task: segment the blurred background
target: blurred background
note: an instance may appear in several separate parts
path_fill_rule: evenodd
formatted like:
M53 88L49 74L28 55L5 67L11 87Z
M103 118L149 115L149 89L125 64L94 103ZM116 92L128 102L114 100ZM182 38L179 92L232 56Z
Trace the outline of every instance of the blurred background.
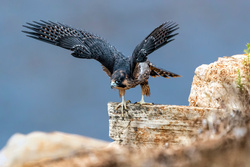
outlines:
M183 76L182 78L171 79L157 78L148 80L151 88L151 97L147 97L145 101L159 104L188 105L188 99L195 68L202 64L208 64L214 62L220 57L243 53L246 43L250 41L250 0L224 1L197 1L192 0L186 1L173 0L141 1L128 0L124 1L108 0L104 1L98 0L83 0L79 1L59 0L48 1L44 0L26 1L2 0L0 8L0 45L1 49L0 62L0 149L4 146L9 138L16 133L28 133L34 131L43 131L48 132L59 131L92 137L104 140L111 141L109 137L107 103L112 101L121 102L117 91L111 90L109 77L103 72L99 62L92 60L77 59L70 55L70 51L26 37L21 31L24 23L42 19L61 22L72 26L90 31L101 36L127 56L131 55L136 45L140 42L155 28L165 21L172 20L179 24L179 35L175 37L176 40L166 45L149 56L150 60L156 65ZM141 99L140 86L126 91L125 98L135 102Z

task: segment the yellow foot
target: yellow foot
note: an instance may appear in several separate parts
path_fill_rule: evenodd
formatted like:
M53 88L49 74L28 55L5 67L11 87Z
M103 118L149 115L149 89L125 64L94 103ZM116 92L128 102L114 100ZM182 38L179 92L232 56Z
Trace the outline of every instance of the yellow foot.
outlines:
M129 100L125 101L123 101L116 106L115 110L118 111L118 107L119 109L121 106L122 117L124 117L124 110L127 110L128 107L127 106L128 103L131 103L131 101Z

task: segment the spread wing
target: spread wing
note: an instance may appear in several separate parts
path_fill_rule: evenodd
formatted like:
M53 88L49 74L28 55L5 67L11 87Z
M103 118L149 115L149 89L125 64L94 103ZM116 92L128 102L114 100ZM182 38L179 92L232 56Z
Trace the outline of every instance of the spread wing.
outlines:
M73 51L71 55L78 58L90 59L94 59L100 62L103 66L103 70L110 76L112 74L116 56L120 56L119 55L116 49L100 37L98 36L83 30L76 29L64 24L51 22L51 21L46 22L41 20L41 22L27 23L28 24L23 26L33 31L22 31L28 34L27 36L45 42Z
M137 63L139 62L143 62L147 60L147 56L156 50L168 43L174 40L173 37L177 35L179 33L175 33L173 34L174 31L178 29L178 25L175 23L170 21L164 23L155 29L139 44L138 44L133 52L131 59L131 65L132 72L136 66Z

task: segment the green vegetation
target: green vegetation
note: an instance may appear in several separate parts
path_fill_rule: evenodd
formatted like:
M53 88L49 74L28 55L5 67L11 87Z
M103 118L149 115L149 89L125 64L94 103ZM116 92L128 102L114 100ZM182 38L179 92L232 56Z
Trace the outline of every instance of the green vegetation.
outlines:
M240 92L243 92L243 85L241 81L242 75L241 77L240 71L238 68L238 75L237 79L236 83L237 81L237 86L240 90Z
M248 42L246 46L247 48L248 49L244 49L244 53L247 55L247 59L246 57L243 62L244 67L243 71L244 70L243 76L242 73L241 75L239 68L238 71L238 76L236 82L237 82L237 86L240 90L241 94L242 93L244 88L243 85L242 81L242 77L246 79L245 80L244 85L245 85L250 88L250 45Z
M248 42L247 45L247 49L244 50L244 51L247 56L246 60L245 58L243 62L244 66L244 70L246 77L245 75L246 81L246 83L249 88L250 86L250 51L249 53L250 48L250 44Z
M247 49L244 49L245 55L246 53L248 57L248 61L249 59L250 51L249 53L250 49L250 44L248 42L246 46L247 46Z

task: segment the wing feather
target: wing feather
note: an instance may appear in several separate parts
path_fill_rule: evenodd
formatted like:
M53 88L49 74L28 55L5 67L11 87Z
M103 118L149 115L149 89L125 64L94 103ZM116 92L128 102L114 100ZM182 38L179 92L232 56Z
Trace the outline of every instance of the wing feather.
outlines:
M109 75L112 74L116 56L121 56L116 49L99 36L93 34L83 30L73 28L67 25L60 23L55 23L51 21L45 21L41 20L40 22L35 21L22 26L32 31L23 31L29 37L39 40L73 51L72 56L79 58L90 59L94 59L98 61L102 64L105 69L104 71Z
M141 43L137 45L133 52L131 59L131 68L133 72L137 62L143 62L147 60L147 56L156 50L168 43L174 40L173 37L179 34L177 33L172 34L175 31L179 28L177 24L171 21L169 21L164 23L152 31Z

